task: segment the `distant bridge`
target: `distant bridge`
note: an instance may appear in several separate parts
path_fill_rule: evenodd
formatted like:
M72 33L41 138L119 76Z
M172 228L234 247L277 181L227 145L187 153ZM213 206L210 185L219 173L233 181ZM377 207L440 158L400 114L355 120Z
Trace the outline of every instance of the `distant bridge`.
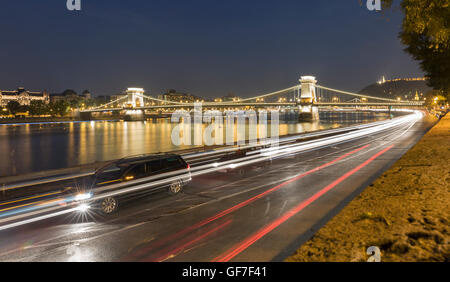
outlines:
M339 90L319 85L314 76L302 76L299 81L301 83L288 88L265 94L229 102L209 102L201 103L202 109L219 109L221 110L245 108L263 109L294 109L299 111L303 117L310 115L310 119L314 119L318 118L318 107L358 108L397 107L423 107L424 101L404 101L393 99L370 96L362 94ZM97 107L80 111L80 117L87 119L91 118L92 113L112 112L136 113L143 113L146 111L166 111L184 109L191 109L200 104L196 103L185 103L163 100L144 95L144 90L139 88L129 88L125 96ZM144 100L151 101L151 105L145 104Z

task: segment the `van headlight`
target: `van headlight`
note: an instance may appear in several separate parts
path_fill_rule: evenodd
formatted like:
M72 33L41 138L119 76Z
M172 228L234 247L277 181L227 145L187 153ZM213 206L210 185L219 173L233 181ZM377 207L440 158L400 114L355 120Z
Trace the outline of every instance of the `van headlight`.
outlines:
M90 207L90 206L86 204L82 204L80 205L75 209L78 211L84 213L88 211Z

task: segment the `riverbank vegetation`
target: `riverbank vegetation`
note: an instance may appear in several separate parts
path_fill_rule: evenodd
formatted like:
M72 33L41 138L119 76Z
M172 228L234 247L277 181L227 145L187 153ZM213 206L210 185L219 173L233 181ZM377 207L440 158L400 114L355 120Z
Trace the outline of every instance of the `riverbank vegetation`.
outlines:
M406 46L405 51L420 63L420 67L424 71L429 85L441 95L450 101L450 0L402 0L400 4L404 17L402 25L402 30L399 35L401 42ZM383 0L383 8L388 8L392 7L394 0Z

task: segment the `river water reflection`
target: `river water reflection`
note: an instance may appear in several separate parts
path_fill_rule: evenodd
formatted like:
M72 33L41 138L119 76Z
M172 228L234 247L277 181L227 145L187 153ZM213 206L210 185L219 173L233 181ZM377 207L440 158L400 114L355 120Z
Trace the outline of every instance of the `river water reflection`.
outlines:
M176 146L172 144L171 137L172 129L177 125L172 123L167 119L157 119L155 120L127 122L121 121L103 121L81 122L53 123L30 124L0 125L0 150L2 157L0 164L0 176L18 175L26 173L52 169L72 167L78 165L110 160L132 155L172 151L189 148L194 146ZM371 117L367 119L348 121L329 121L305 122L299 123L295 122L281 123L279 127L280 136L289 134L320 130L383 119L384 117L380 116L375 118Z

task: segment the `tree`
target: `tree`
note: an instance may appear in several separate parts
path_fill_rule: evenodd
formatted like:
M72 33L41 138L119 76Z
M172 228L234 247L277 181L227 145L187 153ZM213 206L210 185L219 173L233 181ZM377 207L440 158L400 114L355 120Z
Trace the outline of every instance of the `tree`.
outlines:
M428 85L450 99L450 0L402 0L401 7L405 15L402 26L402 30L399 36L403 44L406 45L405 51L418 61L428 80ZM391 7L393 0L384 0L385 6Z
M71 108L79 108L81 104L81 103L80 99L73 99L69 101L69 104Z
M68 89L66 90L61 94L64 96L76 96L78 95L77 92L72 89Z
M403 0L402 5L405 15L402 28L403 30L400 35L403 44L407 45L406 51L412 55L414 59L418 60L429 81L429 85L437 90L441 90L446 97L449 98L450 90L450 0Z
M54 115L58 115L62 117L66 115L68 112L70 107L69 103L63 100L62 100L51 104L50 107L51 110Z
M30 111L30 115L42 115L46 114L48 110L48 106L42 101L36 100L34 100L30 102L29 111Z
M29 112L30 110L30 106L28 105L20 105L18 112L23 113Z
M445 105L446 101L446 99L445 97L440 94L442 94L441 91L435 90L431 90L425 94L426 102L427 105L432 106L441 105Z
M92 99L86 99L84 103L85 103L85 107L90 107L95 106L95 101Z
M18 112L20 111L21 106L19 102L15 101L12 101L8 102L8 103L6 107L9 111L10 113L14 115Z

